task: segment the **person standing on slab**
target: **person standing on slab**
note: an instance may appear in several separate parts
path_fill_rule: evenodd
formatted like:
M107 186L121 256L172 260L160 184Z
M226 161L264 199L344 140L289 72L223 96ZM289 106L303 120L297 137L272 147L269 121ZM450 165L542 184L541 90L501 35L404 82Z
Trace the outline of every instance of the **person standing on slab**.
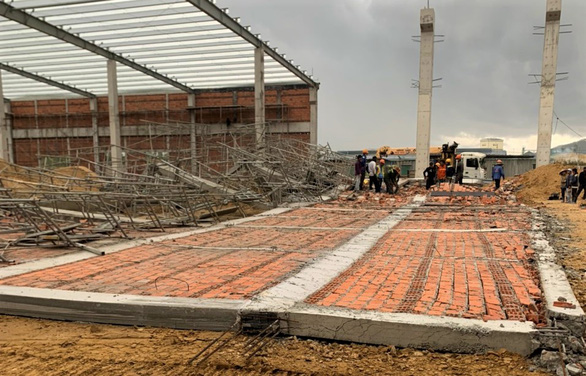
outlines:
M364 179L361 179L362 175L362 165L363 167L362 159L362 155L357 155L357 159L355 163L355 180L354 191L357 192L361 189L361 181Z
M495 185L495 189L493 190L497 191L499 188L500 190L501 181L504 180L505 176L503 165L503 162L499 159L497 161L495 166L493 166L492 173L492 180L493 178Z
M377 180L376 171L377 165L376 160L376 156L373 156L367 167L368 168L369 180L369 191L370 189L371 191L374 184L376 189Z
M430 162L429 167L425 169L423 173L426 183L426 190L429 190L434 183L435 183L436 175L436 168L433 162Z

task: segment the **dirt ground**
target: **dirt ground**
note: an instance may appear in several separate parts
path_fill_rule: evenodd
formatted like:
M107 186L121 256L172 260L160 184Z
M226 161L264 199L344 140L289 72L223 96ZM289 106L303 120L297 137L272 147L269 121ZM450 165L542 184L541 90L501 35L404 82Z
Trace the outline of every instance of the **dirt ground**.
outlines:
M458 375L546 375L542 373L529 371L530 363L520 356L504 352L493 352L483 355L444 354L382 346L330 343L292 338L278 338L247 362L242 353L243 338L238 338L227 348L221 350L201 365L188 365L189 360L216 337L217 333L60 322L0 316L0 354L2 375L217 375Z
M52 321L0 316L0 375L250 375L491 375L547 375L536 370L530 360L502 351L473 355L437 353L410 349L397 349L391 346L372 346L335 343L293 338L277 338L247 362L243 354L244 338L238 338L201 365L189 364L189 360L214 339L218 337L219 333L151 328L141 328ZM549 194L558 191L559 181L557 174L561 165L551 165L507 182L511 188L516 186L516 193L522 201L541 210L544 215L551 216L554 244L562 250L560 260L567 270L570 281L581 304L586 305L586 248L581 245L586 243L586 210L578 204L564 204L558 201L548 201Z

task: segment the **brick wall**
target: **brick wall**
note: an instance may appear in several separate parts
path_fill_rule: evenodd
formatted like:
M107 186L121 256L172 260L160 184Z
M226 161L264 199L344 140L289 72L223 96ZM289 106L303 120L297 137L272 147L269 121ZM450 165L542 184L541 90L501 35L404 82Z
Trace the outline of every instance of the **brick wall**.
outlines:
M52 99L48 100L11 101L13 130L36 129L92 128L92 118L89 99ZM171 94L125 95L119 98L120 121L121 127L130 126L147 127L147 123L189 123L191 118L187 93L171 93ZM212 90L196 94L195 111L196 123L207 124L225 124L228 118L233 123L251 124L255 122L254 107L254 88ZM266 117L268 122L293 123L310 121L309 88L303 85L266 88ZM37 166L38 154L67 155L68 149L91 148L93 144L92 137L67 137L59 135L55 138L37 139L14 139L15 163L27 166ZM160 149L189 149L189 136L162 136L152 140L153 147ZM148 150L152 147L147 137L122 137L122 145L133 149ZM108 97L99 97L98 102L98 127L109 128L108 105ZM292 133L288 136L309 142L309 133ZM100 146L109 145L109 137L99 137ZM197 144L203 144L203 140L199 139ZM93 160L93 156L87 155L88 159Z

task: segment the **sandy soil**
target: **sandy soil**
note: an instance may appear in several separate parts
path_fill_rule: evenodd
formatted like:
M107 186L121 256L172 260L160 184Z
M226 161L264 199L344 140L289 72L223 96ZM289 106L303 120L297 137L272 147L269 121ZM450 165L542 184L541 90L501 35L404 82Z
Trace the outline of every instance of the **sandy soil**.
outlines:
M274 339L270 345L248 361L242 355L241 347L244 339L240 337L227 348L221 350L202 365L189 365L188 361L201 349L217 337L218 333L71 323L0 316L0 354L2 375L242 375L430 375L546 375L538 372L529 372L530 363L522 357L504 352L493 352L483 355L440 354L407 349L398 351L395 347L329 343L291 338Z

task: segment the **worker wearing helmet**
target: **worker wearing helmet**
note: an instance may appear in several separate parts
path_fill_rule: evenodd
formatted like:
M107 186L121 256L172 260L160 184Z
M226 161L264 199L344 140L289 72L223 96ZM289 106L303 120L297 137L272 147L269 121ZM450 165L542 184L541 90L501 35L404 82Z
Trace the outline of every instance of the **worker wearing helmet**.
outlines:
M446 158L446 177L449 183L451 184L454 176L455 174L455 169L453 165L452 166L452 161L449 157L447 160Z
M367 159L368 151L367 149L363 149L363 151L361 163L361 171L360 185L359 187L362 191L364 187L364 183L367 170Z
M455 165L456 174L456 181L459 185L463 185L464 166L461 160L462 158L461 154L459 154L455 157L456 161L456 167Z
M392 189L393 185L391 179L392 172L393 170L393 166L389 163L384 163L386 162L382 159L381 159L381 163L383 175L383 180L385 184L385 189L387 193L391 194L393 193Z
M499 189L501 184L501 180L504 180L505 177L502 160L498 159L495 166L493 166L492 173L492 179L494 180L495 186L495 191Z
M383 169L385 164L385 160L384 159L380 159L377 168L378 187L379 189L378 190L379 194L382 190L382 186L384 177Z
M445 161L441 160L439 163L439 165L436 171L437 177L438 187L442 183L446 181L446 166Z

